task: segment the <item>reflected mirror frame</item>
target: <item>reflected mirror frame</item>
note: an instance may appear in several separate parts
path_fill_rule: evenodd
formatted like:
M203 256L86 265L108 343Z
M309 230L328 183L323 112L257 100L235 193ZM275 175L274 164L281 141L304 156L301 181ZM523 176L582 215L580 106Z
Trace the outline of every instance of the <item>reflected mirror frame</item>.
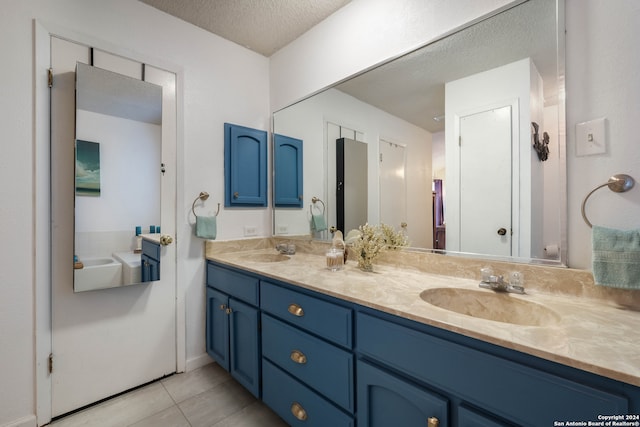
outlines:
M555 0L555 23L556 53L558 96L558 153L559 167L557 184L560 189L558 214L560 227L559 234L560 251L557 259L505 257L455 252L425 248L409 248L418 252L429 252L447 254L453 256L462 256L466 258L472 258L563 267L566 267L568 258L567 217L568 209L567 204L566 145L565 62L565 0ZM273 113L272 120L272 128L274 132L279 131L276 127L276 114L284 110L349 80L356 78L372 70L390 63L405 56L410 55L450 36L519 6L527 1L523 1L500 8L478 19L471 21L424 44L410 52L393 57L379 64L375 65L315 92L307 97L296 102ZM274 208L273 223L273 233L276 237L276 213Z

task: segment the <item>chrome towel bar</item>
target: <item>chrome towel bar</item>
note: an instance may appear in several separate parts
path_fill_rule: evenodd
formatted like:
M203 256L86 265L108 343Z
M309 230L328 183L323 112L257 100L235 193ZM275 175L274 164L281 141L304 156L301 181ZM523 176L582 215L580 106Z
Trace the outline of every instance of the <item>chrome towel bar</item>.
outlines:
M192 211L195 217L197 218L197 214L195 212L195 205L198 200L206 201L209 197L209 194L206 192L200 192L199 196L193 201L192 206ZM218 203L217 210L215 216L217 217L219 213L220 209L220 203Z
M589 197L596 191L604 186L608 186L610 190L614 192L619 193L625 192L629 190L634 186L635 182L634 178L629 175L625 174L616 174L609 178L607 182L598 186L588 193L584 199L582 203L581 210L582 216L587 225L592 228L592 223L588 219L586 215L585 209L586 203Z

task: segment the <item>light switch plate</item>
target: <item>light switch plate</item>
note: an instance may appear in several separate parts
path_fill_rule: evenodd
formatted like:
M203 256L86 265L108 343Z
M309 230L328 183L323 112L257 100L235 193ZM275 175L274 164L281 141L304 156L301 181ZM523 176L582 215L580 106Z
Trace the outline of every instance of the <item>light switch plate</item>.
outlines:
M606 153L605 122L605 118L598 119L576 124L576 156L579 157Z

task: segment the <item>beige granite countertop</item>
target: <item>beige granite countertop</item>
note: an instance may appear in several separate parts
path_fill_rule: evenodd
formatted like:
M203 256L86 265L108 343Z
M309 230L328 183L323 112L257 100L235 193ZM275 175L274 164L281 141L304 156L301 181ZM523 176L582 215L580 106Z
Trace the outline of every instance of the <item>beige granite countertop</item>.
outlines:
M257 262L251 259L254 254L277 253L273 248L246 249L246 245L237 247L223 246L218 249L207 245L206 258L212 260L368 307L471 337L635 385L640 387L640 311L635 307L626 307L612 300L590 298L582 296L544 292L544 287L528 286L536 280L525 273L526 295L509 294L504 297L527 300L545 306L559 315L559 321L551 326L522 326L468 316L431 305L420 298L420 293L427 289L446 287L479 290L477 279L430 273L412 266L376 265L373 274L359 270L354 261L349 261L341 271L333 272L326 269L324 256L300 251L288 260L279 262ZM558 272L560 276L568 273L566 269ZM494 291L481 290L490 293Z

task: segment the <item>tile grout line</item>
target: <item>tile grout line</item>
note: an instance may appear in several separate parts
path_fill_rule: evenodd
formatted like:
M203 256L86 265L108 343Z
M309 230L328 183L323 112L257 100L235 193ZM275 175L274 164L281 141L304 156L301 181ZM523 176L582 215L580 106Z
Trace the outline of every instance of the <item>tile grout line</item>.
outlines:
M174 405L178 410L185 420L190 427L192 427L192 425L185 413L183 411L178 402L177 403L175 399L173 396L169 391L163 382L161 381L162 386L169 396L174 403Z

